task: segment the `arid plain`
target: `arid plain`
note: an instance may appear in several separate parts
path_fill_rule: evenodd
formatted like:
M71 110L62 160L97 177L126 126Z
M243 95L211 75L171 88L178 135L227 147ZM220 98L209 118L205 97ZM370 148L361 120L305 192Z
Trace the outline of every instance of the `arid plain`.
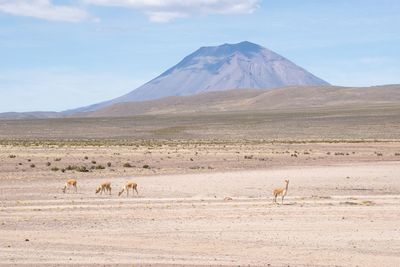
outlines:
M0 265L119 265L134 266L149 265L290 266L396 266L400 264L400 110L396 104L368 107L318 108L287 111L278 110L246 112L221 112L213 114L147 115L122 118L78 118L35 120L0 120ZM284 186L284 179L290 179L288 193L283 205L272 203L272 189ZM126 181L137 181L139 195L118 197L117 194ZM95 189L103 180L112 182L112 195L95 195ZM71 178L78 179L78 192L61 193L66 180Z

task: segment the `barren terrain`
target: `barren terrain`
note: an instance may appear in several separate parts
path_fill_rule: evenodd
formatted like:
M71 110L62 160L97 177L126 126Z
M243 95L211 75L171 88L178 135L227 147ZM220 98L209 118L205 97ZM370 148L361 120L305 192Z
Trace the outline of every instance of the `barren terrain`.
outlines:
M399 261L400 241L400 184L398 180L400 142L368 143L301 143L297 144L248 142L243 144L230 142L204 143L179 142L161 145L115 146L100 147L92 146L61 147L55 146L3 146L1 150L0 209L0 264L55 265L59 264L170 265L209 265L334 266L395 266ZM283 206L272 204L272 188L283 186L284 178L290 179L289 193ZM139 183L139 195L117 197L117 192L128 179ZM112 181L113 195L96 196L93 191L99 183L106 180ZM67 178L78 178L78 193L62 193L61 188ZM61 170L71 166L86 166L89 171ZM104 169L90 168L102 164ZM132 167L123 167L128 161ZM55 165L59 170L51 170Z
M388 105L364 105L340 107L322 107L291 109L236 111L200 113L138 115L130 117L104 118L72 118L25 120L0 120L0 141L9 140L31 141L46 140L63 140L86 141L97 140L96 144L105 145L116 144L129 144L133 141L142 140L229 140L237 141L250 140L274 140L287 141L294 140L298 141L333 140L398 140L400 136L400 105L397 103Z
M328 86L324 86L296 86L263 90L255 89L238 89L225 91L209 92L186 96L173 96L149 101L120 103L109 106L90 112L71 114L75 117L115 117L151 114L178 114L206 112L220 112L257 111L262 112L274 110L285 110L290 111L294 109L303 109L328 107L332 109L348 108L373 107L398 106L400 101L400 85L393 85L369 87L344 87Z
M101 118L0 121L0 265L127 265L235 266L240 265L269 266L397 266L400 262L400 122L400 108L392 106L375 107L354 109L315 109L291 111L249 112L167 116L155 115L108 119ZM272 204L273 188L284 186L284 179L290 179L288 194L283 204ZM126 182L132 180L138 183L139 195L118 197L117 193ZM95 195L95 189L103 180L112 182L112 195ZM64 195L61 190L66 180L72 178L78 179L78 193L69 191Z

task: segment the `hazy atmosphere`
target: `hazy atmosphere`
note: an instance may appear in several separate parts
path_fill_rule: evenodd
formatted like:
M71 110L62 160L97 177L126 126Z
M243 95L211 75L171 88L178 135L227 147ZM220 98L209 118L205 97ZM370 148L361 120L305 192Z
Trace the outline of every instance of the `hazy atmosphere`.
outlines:
M266 0L170 1L56 0L1 0L0 5L0 108L0 112L15 111L60 111L91 104L113 98L129 92L157 76L200 47L250 41L275 51L333 85L354 86L366 86L399 83L400 55L399 48L400 2L396 0L351 0L322 1L316 0L294 1L289 0L271 1Z

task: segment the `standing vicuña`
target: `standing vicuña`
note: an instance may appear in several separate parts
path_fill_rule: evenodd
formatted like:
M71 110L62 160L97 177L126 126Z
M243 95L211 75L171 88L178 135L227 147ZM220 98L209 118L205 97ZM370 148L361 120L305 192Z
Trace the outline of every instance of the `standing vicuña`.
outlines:
M77 181L74 179L69 179L65 184L65 185L63 189L63 193L65 193L67 188L70 189L72 186L75 190L76 193L77 191Z
M138 196L137 184L134 182L129 182L125 184L121 190L118 195L119 197L125 190L128 197L129 194L129 190L132 189L132 195L134 195L134 191L136 191Z
M286 186L285 188L280 188L274 189L273 193L274 197L274 201L272 202L276 203L276 200L278 195L282 195L282 205L283 203L284 197L286 196L288 189L289 180L285 180Z
M101 195L104 191L106 194L106 190L111 196L111 183L109 182L103 182L105 183L101 183L96 190L96 194L100 192Z

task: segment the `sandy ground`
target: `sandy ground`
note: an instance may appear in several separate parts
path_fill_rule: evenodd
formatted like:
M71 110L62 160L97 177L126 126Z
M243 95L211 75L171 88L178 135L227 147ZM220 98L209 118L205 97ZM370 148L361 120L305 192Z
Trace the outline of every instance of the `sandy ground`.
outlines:
M363 155L357 163L355 158L347 162L317 161L307 165L306 160L299 166L284 166L277 164L271 167L251 168L245 166L243 170L230 171L220 168L197 173L193 170L187 173L178 168L177 174L147 173L132 174L115 171L112 179L113 195L95 196L94 190L98 183L105 179L100 171L86 174L72 173L78 177L78 193L62 194L60 189L67 173L47 171L55 176L51 178L43 171L29 168L25 171L3 168L1 174L6 178L0 179L0 265L20 264L33 265L95 265L102 264L135 266L146 265L208 265L235 266L239 265L284 266L400 266L400 162L373 154L377 148L373 147L363 154L357 149L355 155ZM271 192L273 188L283 186L284 177L290 179L288 195L283 205L272 204ZM138 183L139 195L118 198L116 194L125 181L132 179ZM297 161L290 155L283 159ZM11 166L6 161L3 157L3 166ZM3 150L4 155L16 151ZM28 151L26 156L32 157L33 153ZM20 151L16 158L24 157ZM387 146L383 151L391 150Z

